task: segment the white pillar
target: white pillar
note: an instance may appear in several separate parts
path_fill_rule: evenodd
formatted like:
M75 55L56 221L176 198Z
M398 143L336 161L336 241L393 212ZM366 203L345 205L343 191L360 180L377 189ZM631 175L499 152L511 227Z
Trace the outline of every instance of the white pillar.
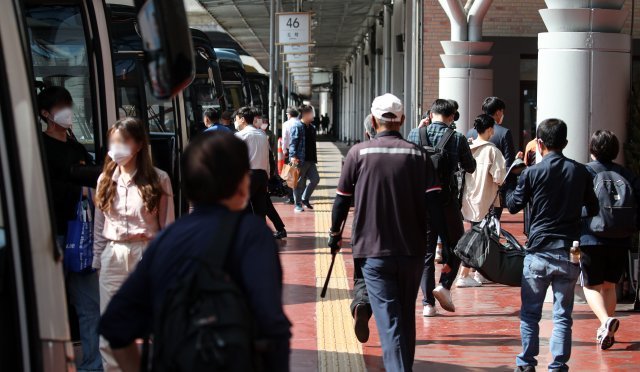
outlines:
M480 111L483 100L487 97L492 95L493 87L493 71L489 69L465 68L441 68L439 74L439 98L452 99L457 101L459 105L460 118L457 122L456 130L465 135L470 128L470 124L481 111Z
M629 13L621 8L624 3L620 3L620 9L544 9L540 11L545 24L550 32L539 34L537 123L549 118L559 118L566 122L568 127L568 145L564 153L568 157L581 162L589 162L588 142L591 134L598 129L609 129L616 134L621 143L626 143L626 128L631 76L631 39L629 34L619 34ZM623 162L623 152L621 151L618 160Z

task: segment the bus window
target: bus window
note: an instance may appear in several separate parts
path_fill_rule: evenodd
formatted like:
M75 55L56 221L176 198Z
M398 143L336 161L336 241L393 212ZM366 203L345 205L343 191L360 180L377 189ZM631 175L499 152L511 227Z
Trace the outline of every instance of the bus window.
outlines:
M175 112L172 100L165 101L159 100L152 95L146 84L145 87L147 106L147 117L150 133L175 133Z
M224 84L225 96L227 100L227 104L229 105L231 109L238 109L244 105L243 94L243 90L241 84L226 83L228 84Z
M127 117L134 117L140 119L144 119L143 115L143 110L141 110L143 104L140 92L140 87L144 84L139 75L140 69L135 58L115 58L115 70L116 74L115 78L117 107L118 111L118 120Z
M185 105L189 128L188 134L192 137L204 130L203 115L205 110L212 108L220 111L221 105L215 94L215 86L210 83L208 78L197 77L189 87L184 91Z
M91 75L87 51L86 38L81 5L26 5L26 20L30 43L34 77L37 86L43 87L54 86L63 86L71 93L74 103L73 133L79 141L91 152L95 152L94 127L94 116Z

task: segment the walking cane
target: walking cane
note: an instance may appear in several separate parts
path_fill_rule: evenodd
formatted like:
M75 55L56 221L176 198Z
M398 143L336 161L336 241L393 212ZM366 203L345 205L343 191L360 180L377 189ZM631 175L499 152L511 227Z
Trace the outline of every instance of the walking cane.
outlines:
M332 252L332 256L331 261L327 275L321 293L320 298L325 298L331 276L337 253L337 250L336 252ZM342 233L344 229L346 222L346 218L343 222L340 232L340 236L342 236Z

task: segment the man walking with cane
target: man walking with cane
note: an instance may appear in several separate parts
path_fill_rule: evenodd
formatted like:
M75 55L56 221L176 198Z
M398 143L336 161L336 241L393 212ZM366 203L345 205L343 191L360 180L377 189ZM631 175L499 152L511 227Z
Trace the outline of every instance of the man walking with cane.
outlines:
M329 244L334 254L340 249L341 228L348 215L351 199L355 196L355 213L352 231L353 257L362 260L362 270L381 341L385 368L388 372L411 371L414 359L416 335L415 320L415 306L426 246L426 204L438 200L440 187L431 163L419 147L403 139L399 130L404 121L402 102L390 93L376 98L372 104L373 125L377 133L374 139L353 146L346 157L337 190L337 195L333 209Z

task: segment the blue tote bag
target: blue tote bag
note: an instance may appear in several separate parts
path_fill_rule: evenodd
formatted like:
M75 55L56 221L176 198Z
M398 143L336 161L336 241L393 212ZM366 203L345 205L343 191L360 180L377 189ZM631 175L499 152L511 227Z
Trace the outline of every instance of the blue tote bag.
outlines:
M82 192L80 194L80 199L77 205L76 214L76 218L68 222L66 241L64 255L64 265L67 271L74 272L82 272L91 268L93 257L93 214L94 208L90 189L88 192L88 198L83 201Z

